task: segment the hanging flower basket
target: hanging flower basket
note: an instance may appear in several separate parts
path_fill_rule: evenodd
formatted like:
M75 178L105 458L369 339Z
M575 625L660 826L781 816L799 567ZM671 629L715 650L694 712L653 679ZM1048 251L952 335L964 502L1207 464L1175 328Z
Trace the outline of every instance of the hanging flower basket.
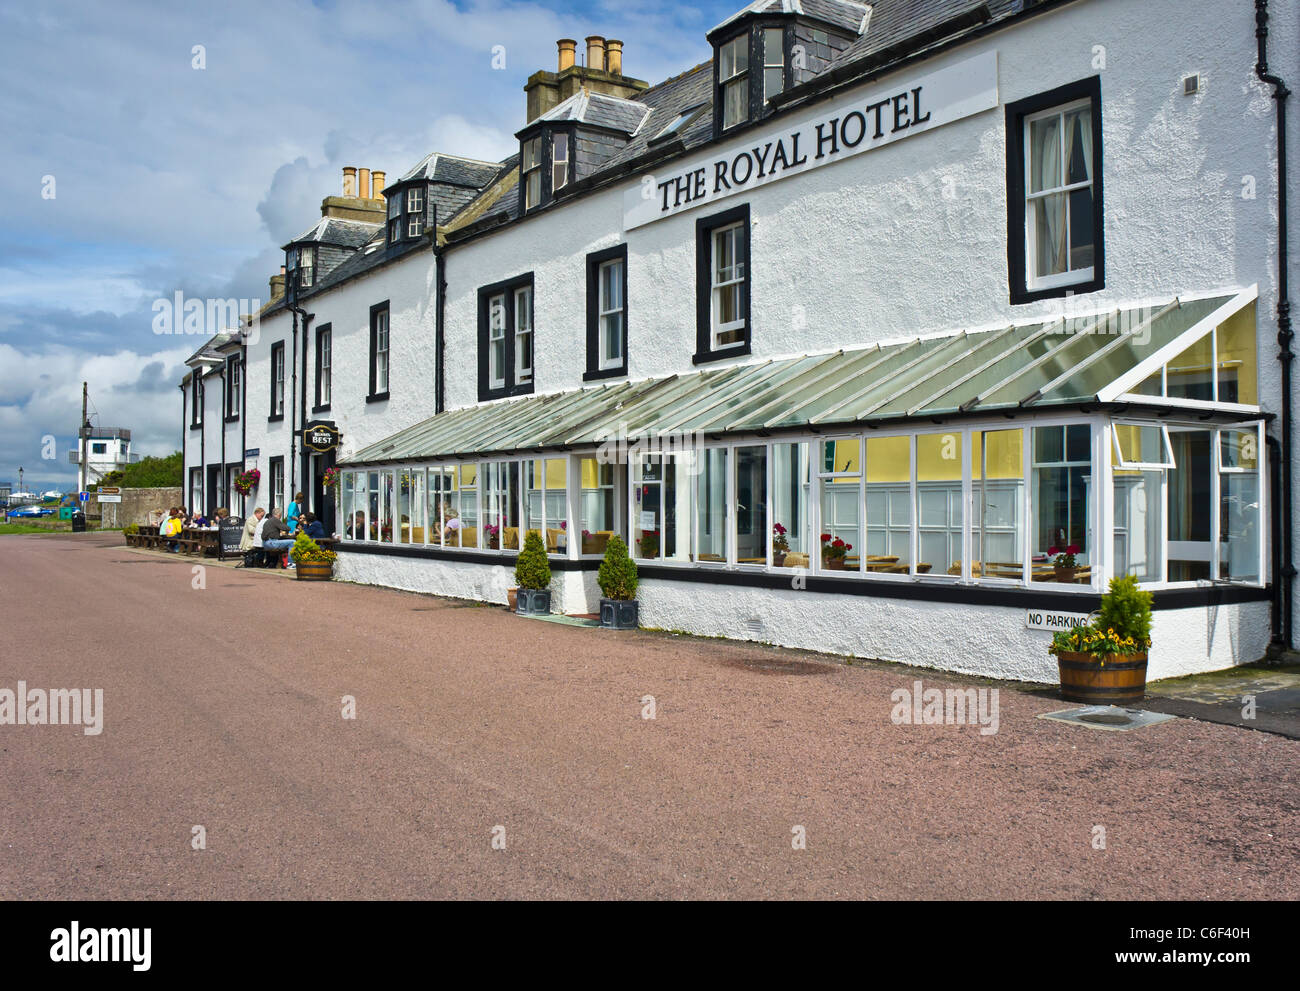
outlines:
M242 495L248 495L252 490L256 488L260 480L261 474L258 469L254 468L247 471L242 472L236 475L234 482L235 489Z
M329 467L324 473L322 480L323 487L331 489L335 488L339 483L341 476L341 470L336 467Z

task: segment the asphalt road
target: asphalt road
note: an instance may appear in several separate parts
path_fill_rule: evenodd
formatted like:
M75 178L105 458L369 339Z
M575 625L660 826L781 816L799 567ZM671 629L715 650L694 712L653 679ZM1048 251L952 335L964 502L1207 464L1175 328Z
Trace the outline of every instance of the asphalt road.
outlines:
M205 588L194 589L193 562L126 550L117 535L0 537L0 688L103 688L104 732L93 737L74 726L0 725L0 898L1101 898L1300 898L1300 741L1183 718L1128 734L1093 731L1035 718L1064 704L1001 689L998 733L981 736L978 726L912 726L892 723L890 693L922 677L926 688L959 685L956 679L884 665L849 667L815 655L644 632L620 634L516 618L504 610L375 588L299 583L271 574L207 567ZM343 719L343 696L355 697L355 719ZM643 719L644 696L655 697L655 719ZM195 826L203 827L206 849L194 849Z

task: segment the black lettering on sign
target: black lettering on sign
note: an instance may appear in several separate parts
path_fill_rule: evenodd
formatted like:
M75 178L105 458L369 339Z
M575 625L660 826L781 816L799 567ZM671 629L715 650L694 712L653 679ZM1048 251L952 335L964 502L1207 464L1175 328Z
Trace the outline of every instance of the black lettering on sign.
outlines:
M825 157L827 153L822 150L828 142L831 148L829 154L838 154L838 128L839 118L834 118L827 124L817 124L817 152L815 159L819 160ZM827 133L823 133L825 128L829 129Z
M752 175L754 165L753 160L747 152L741 152L733 161L731 165L732 178L736 185L742 186L748 182ZM740 164L743 160L745 164L743 179L740 174Z
M840 139L846 148L852 148L861 143L865 136L867 124L865 116L861 112L853 111L845 116L840 127ZM850 141L850 123L856 121L857 135Z
M730 189L730 183L727 179L728 164L724 159L715 163L715 175L714 192L717 193L723 188Z

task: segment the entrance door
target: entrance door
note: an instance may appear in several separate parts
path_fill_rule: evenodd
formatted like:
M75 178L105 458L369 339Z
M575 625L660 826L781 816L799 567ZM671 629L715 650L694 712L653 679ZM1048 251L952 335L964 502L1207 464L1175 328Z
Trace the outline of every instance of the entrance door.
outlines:
M209 465L207 469L206 490L206 501L202 509L205 516L214 513L219 504L220 490L222 483L222 477L223 465ZM192 511L197 507L189 507Z
M334 452L323 455L312 455L310 459L310 487L308 493L311 510L321 522L327 535L332 535L335 531L335 509L333 492L324 487L324 472L335 464Z

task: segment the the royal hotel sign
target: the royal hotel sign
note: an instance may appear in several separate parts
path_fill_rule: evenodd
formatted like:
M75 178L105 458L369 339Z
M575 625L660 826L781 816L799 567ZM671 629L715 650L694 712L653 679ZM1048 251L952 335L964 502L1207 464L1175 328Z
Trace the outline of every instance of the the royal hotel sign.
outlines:
M747 191L752 188L854 156L998 106L997 52L989 52L914 78L903 77L862 97L834 102L790 126L766 132L751 132L735 144L721 146L663 173L644 176L624 193L625 229L631 229Z

